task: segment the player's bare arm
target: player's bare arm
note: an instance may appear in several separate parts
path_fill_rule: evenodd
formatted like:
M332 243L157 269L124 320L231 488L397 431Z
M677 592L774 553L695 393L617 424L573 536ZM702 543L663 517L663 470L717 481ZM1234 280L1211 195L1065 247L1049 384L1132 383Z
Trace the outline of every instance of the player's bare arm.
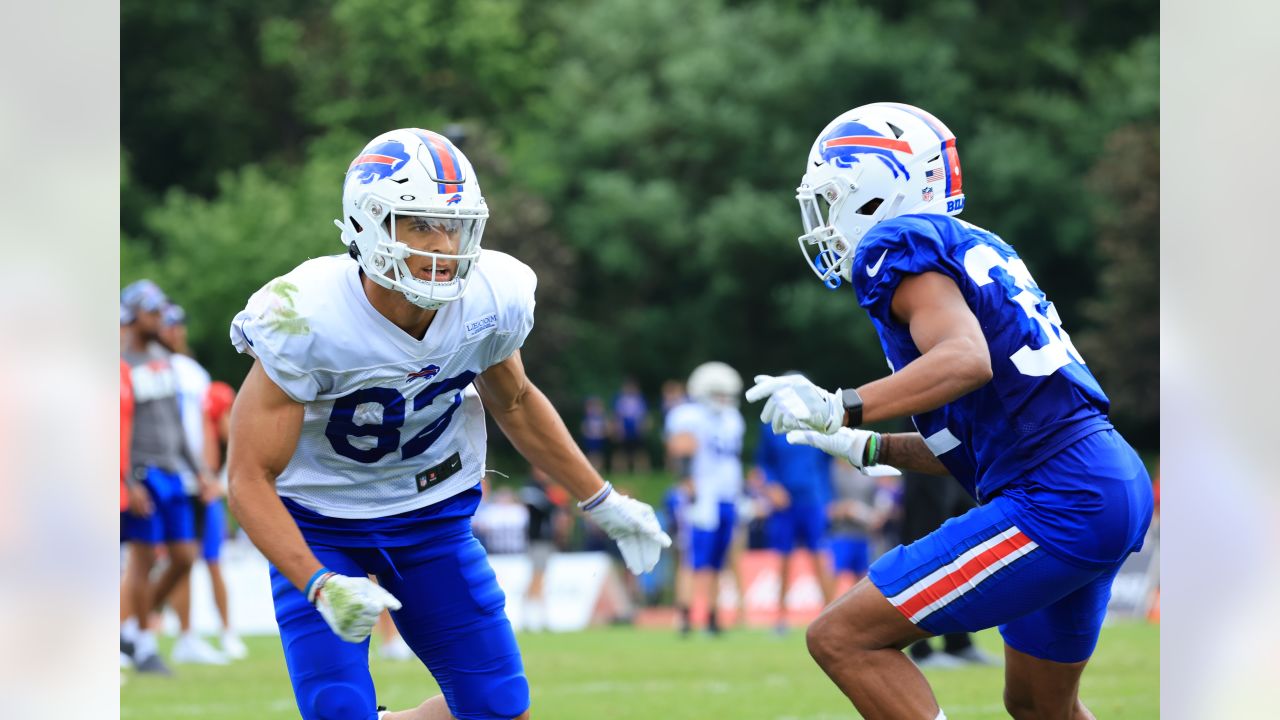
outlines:
M602 489L604 482L573 439L554 406L526 375L520 353L517 351L505 360L489 368L477 377L475 385L487 410L520 453L564 487L579 500L590 498Z
M256 547L300 590L322 565L307 546L300 531L276 493L275 478L284 470L294 453L303 423L304 406L290 398L269 378L259 362L255 361L232 408L228 461L229 507Z
M857 390L863 401L863 424L923 413L940 407L986 384L992 377L990 355L979 323L953 280L941 273L927 272L904 278L893 296L892 311L895 319L907 325L921 357L889 376L861 386Z
M902 470L940 476L949 476L950 472L927 446L922 436L918 433L887 433L880 436L879 462Z

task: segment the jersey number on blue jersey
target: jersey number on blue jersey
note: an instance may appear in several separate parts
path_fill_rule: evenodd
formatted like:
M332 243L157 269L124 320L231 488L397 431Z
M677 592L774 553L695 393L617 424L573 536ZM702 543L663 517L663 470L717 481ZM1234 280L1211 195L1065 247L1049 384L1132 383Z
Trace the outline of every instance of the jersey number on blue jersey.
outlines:
M965 271L979 288L995 281L991 273L993 269L1000 268L1006 272L1019 292L1012 299L1022 308L1026 315L1040 326L1046 338L1045 345L1035 350L1026 344L1011 355L1010 359L1021 374L1038 377L1050 375L1074 360L1083 365L1085 361L1073 344L1067 332L1062 328L1061 319L1052 303L1045 303L1046 307L1042 312L1040 305L1047 299L1036 284L1024 262L1018 258L1005 259L991 246L979 244L969 249L964 256Z
M461 392L477 375L470 370L460 375L427 385L413 399L413 411L420 411L444 393L453 392L452 400L441 416L424 428L401 446L400 429L406 418L405 399L398 389L386 387L363 388L335 401L324 433L335 452L342 456L363 463L374 463L399 448L404 459L412 458L426 451L443 433L462 402ZM356 423L355 418L358 407L367 404L377 404L383 409L380 423ZM374 439L374 445L365 449L350 442L352 437L369 437Z

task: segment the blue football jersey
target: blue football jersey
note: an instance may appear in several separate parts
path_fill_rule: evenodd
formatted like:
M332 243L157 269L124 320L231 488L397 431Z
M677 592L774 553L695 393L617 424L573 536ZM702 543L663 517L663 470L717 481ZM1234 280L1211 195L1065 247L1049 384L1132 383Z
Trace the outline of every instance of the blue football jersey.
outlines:
M907 326L892 318L891 301L904 276L929 272L943 273L955 282L978 321L989 347L993 376L986 385L942 407L913 417L914 423L936 456L979 502L994 495L1003 486L1078 439L1111 426L1107 416L1110 403L1061 325L1059 316L1012 247L992 233L946 215L906 215L876 224L859 244L854 254L853 281L859 304L868 311L892 369L896 371L920 356Z

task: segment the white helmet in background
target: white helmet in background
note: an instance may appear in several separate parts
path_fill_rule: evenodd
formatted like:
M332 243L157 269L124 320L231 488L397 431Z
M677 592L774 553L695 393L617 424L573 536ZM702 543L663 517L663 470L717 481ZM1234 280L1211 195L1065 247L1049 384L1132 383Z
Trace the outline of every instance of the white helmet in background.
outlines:
M828 287L837 287L842 279L849 282L854 248L876 223L901 215L927 213L956 215L963 209L962 176L953 133L930 113L906 104L882 102L865 105L843 113L825 127L810 150L805 174L797 191L805 232L797 239L811 268Z
M343 187L343 218L334 222L342 231L341 240L372 281L402 293L412 304L433 310L462 297L467 288L469 274L480 255L480 240L489 214L471 165L462 152L442 135L414 127L386 132L371 140L349 165ZM456 255L415 250L395 238L397 216L432 218L431 227L458 237ZM456 272L446 283L415 278L404 260L412 255L457 262Z
M729 405L736 406L743 387L741 376L730 366L720 361L711 361L702 364L695 368L689 377L687 384L687 392L694 401L710 404Z

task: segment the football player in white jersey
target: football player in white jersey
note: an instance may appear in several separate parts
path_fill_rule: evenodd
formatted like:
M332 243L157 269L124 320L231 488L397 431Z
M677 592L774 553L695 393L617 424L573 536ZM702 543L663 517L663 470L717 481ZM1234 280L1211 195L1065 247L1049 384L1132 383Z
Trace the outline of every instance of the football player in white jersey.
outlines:
M711 361L696 367L688 380L688 393L693 402L677 406L668 415L665 428L669 454L675 461L678 473L693 490L692 502L686 514L692 529L690 540L690 564L693 574L691 605L708 607L707 630L714 635L720 631L717 615L717 578L724 567L735 529L737 508L743 485L742 447L745 425L737 404L742 382L740 375L726 363Z
M447 138L412 127L374 137L349 166L343 189L341 237L349 253L310 260L257 292L231 324L233 345L256 358L233 408L229 471L231 508L249 536L269 560L277 618L298 707L304 720L405 720L529 718L529 690L500 588L469 523L480 498L486 444L482 403L518 450L580 500L579 506L617 541L630 571L650 571L669 542L649 506L614 491L590 466L545 395L526 377L519 350L533 324L535 274L516 258L479 247L488 211L468 160ZM444 693L407 712L379 712L368 666L368 635L382 609L389 608L404 638L430 670Z

